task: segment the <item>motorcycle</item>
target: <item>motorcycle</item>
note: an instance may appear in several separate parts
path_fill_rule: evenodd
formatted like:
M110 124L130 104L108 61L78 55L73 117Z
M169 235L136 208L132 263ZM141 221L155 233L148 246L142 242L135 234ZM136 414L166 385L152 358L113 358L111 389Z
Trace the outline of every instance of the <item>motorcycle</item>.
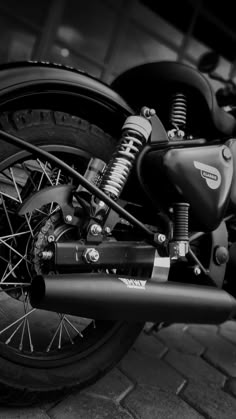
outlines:
M163 324L176 322L218 324L235 317L236 310L236 288L234 282L236 259L236 123L234 115L219 105L215 93L204 75L196 69L177 62L157 62L140 65L121 74L109 86L81 71L59 65L42 62L27 62L2 65L0 72L0 281L0 404L25 405L36 401L56 398L73 388L82 388L100 378L120 360L132 345L147 321Z

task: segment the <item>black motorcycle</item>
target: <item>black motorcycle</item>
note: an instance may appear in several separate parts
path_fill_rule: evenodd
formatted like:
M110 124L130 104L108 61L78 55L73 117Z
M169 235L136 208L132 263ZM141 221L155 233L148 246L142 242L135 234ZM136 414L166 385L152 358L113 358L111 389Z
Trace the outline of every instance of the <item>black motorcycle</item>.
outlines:
M2 66L0 72L0 332L0 403L22 405L41 399L51 399L75 387L83 387L99 378L117 363L134 342L146 321L168 324L175 322L219 324L234 316L236 312L234 273L236 265L236 121L234 115L224 109L227 101L221 106L207 79L197 69L175 62L156 62L135 67L120 75L110 87L80 71L51 63L29 62Z

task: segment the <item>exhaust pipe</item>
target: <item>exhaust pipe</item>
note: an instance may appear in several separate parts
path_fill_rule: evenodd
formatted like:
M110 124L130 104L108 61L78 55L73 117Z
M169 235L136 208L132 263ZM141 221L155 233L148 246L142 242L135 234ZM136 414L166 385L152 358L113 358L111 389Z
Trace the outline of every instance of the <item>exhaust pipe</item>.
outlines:
M90 274L67 274L51 276L36 276L31 284L30 299L31 305L36 308L90 318L106 320L147 321L160 321L180 323L195 323L218 324L230 319L236 312L236 300L224 290L211 287L184 284L172 282L159 283L149 279L118 275Z

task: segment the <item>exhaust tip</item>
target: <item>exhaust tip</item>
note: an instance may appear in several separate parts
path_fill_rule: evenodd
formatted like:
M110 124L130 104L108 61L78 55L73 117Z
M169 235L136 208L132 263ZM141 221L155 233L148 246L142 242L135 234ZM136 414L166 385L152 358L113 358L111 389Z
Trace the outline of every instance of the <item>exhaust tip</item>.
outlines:
M37 307L45 296L45 282L43 276L39 275L38 275L33 278L30 288L29 296L30 300L30 305L31 303L32 307Z

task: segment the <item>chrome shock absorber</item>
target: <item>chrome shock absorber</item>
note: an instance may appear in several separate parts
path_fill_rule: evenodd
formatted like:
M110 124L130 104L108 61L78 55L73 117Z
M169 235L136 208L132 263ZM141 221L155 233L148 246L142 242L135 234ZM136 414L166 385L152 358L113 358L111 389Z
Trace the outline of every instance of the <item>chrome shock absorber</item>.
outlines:
M186 127L187 117L187 99L185 94L178 92L179 93L176 93L172 96L172 100L170 112L170 122L171 124L174 128L168 132L168 135L171 140L178 139L183 139L185 135L184 131Z
M127 118L122 128L122 137L103 175L100 185L101 190L107 194L115 200L118 199L125 185L136 158L138 154L146 143L151 133L152 127L148 117L143 116L131 116ZM148 114L146 109L146 115Z

